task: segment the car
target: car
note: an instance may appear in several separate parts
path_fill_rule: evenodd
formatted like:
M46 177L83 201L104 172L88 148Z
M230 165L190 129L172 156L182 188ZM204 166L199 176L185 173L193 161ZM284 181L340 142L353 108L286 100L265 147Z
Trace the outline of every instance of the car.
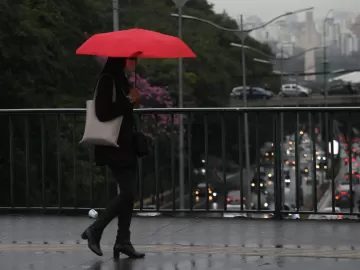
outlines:
M335 204L337 207L344 208L349 208L354 206L354 204L352 200L353 199L351 195L349 183L350 182L346 181L341 183L340 184L336 190L335 193Z
M359 172L353 171L352 172L352 176L353 176L352 178L353 184L359 184L360 179L360 175ZM345 180L346 178L349 182L350 180L350 172L347 172L345 175Z
M193 195L196 201L199 201L200 198L206 198L207 194L210 202L211 201L216 202L218 195L217 189L211 184L206 185L206 183L199 183L195 189L193 193ZM208 190L206 189L208 186Z
M359 88L353 85L342 80L332 80L328 86L327 93L329 95L355 95L359 94ZM322 89L321 93L323 94L325 93Z
M348 165L349 163L349 157L345 157L344 160L345 165ZM353 161L351 162L353 162L357 161L356 160L355 156L354 158L353 156L351 160Z
M288 187L290 186L291 182L291 178L289 173L284 173L284 178L285 186Z
M307 97L311 95L311 89L295 84L284 84L283 86L282 84L281 90L279 94L280 95L284 97L298 96L303 97Z
M272 92L259 87L248 86L246 89L245 93L248 100L266 100L271 99L274 95L274 93ZM244 95L244 91L242 86L238 87L236 87L232 89L232 91L230 95L233 99L234 98L242 99Z
M258 197L255 193L252 198L251 207L254 210L259 210L257 209L264 210L269 210L270 205L269 198L268 196L264 194L260 194L260 207L258 207Z
M273 186L274 184L274 172L273 170L269 170L267 173L266 177L267 177L266 181L267 180L266 184L267 188L269 186Z
M251 186L251 192L256 193L257 193L259 189L258 190L259 187L261 192L267 191L266 190L266 183L265 179L267 176L268 175L264 172L256 173L256 171L252 179L250 184ZM258 189L257 187L257 185L259 185ZM258 176L259 175L259 178Z
M239 190L230 190L227 194L226 201L226 205L227 209L231 210L241 210L241 191ZM242 199L243 206L244 206L246 199L246 198L244 195Z
M309 174L309 169L307 166L301 169L301 173L306 176L310 175Z

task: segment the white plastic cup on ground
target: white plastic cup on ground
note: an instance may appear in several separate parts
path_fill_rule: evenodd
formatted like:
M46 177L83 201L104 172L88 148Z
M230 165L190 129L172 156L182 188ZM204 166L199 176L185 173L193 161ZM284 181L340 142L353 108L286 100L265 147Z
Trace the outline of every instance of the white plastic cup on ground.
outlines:
M90 210L89 211L88 216L91 218L96 219L98 215L98 212L96 210L92 209Z

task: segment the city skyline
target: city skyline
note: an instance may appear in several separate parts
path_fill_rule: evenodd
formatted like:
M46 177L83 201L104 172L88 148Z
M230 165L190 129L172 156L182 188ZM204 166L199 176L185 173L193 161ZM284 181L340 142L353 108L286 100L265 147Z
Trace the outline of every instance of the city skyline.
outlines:
M292 0L274 0L270 1L266 0L209 0L210 3L214 4L214 8L216 12L221 12L224 10L231 16L237 18L241 13L245 16L257 15L264 20L269 20L283 13L309 7L314 7L314 18L321 18L325 16L327 12L331 9L338 11L351 12L360 13L360 1L348 0L315 0L317 1L309 0L296 1ZM305 15L303 14L298 19L303 19Z

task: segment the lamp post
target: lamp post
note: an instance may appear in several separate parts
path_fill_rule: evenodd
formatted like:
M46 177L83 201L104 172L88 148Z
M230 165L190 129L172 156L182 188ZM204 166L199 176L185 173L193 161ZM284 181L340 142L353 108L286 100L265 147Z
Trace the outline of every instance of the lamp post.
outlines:
M323 43L324 41L323 47L324 45L323 54L323 70L324 86L323 84L324 92L325 106L329 105L328 104L328 96L327 77L327 73L328 63L326 45L326 23L328 19L329 14L334 10L330 9L327 13L324 19L323 24ZM329 141L328 135L329 123L328 119L328 115L325 111L324 115L325 117L324 121L325 123L325 146L326 154L328 157L329 150L328 140Z
M119 29L119 0L113 0L113 31L118 31Z
M180 209L185 209L184 194L185 190L184 171L184 125L183 116L180 112L179 117L179 191ZM179 57L178 64L178 107L181 108L183 107L183 59ZM178 14L176 14L178 18L178 37L182 40L182 29L183 9L185 5L189 0L173 0L173 1L178 9Z
M232 32L236 33L240 33L241 43L244 47L245 41L245 37L253 31L263 28L275 21L283 17L311 10L314 8L310 7L311 8L302 9L291 12L284 13L257 27L250 29L245 30L244 27L243 17L241 14L240 21L240 29L234 29L223 27L215 23L208 20L204 19L198 17L181 14L171 14L171 16L176 17L198 21L211 25L214 27L224 31ZM244 116L244 125L245 155L246 177L249 182L251 178L250 169L251 168L250 163L249 135L248 124L248 115L245 111ZM244 92L246 88L246 70L245 51L243 48L242 53L242 81ZM244 107L247 107L247 98L245 94L243 97ZM248 185L247 193L250 198L250 185ZM250 200L246 200L247 207L250 207Z
M334 10L330 9L327 13L323 21L323 47L324 45L323 52L323 79L324 79L323 83L324 93L325 105L327 105L328 92L327 89L327 68L328 62L327 58L326 41L326 23L328 20L328 18L329 14Z

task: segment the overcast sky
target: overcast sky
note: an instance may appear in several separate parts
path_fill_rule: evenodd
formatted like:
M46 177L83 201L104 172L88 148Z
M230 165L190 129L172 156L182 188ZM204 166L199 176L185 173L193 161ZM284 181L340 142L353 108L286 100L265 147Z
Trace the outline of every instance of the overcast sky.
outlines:
M324 16L330 8L341 11L351 11L360 12L360 0L208 0L215 5L215 9L218 13L225 9L230 16L238 17L241 13L246 17L250 15L257 15L264 20L269 20L285 12L310 7L314 7L315 17L320 18Z

